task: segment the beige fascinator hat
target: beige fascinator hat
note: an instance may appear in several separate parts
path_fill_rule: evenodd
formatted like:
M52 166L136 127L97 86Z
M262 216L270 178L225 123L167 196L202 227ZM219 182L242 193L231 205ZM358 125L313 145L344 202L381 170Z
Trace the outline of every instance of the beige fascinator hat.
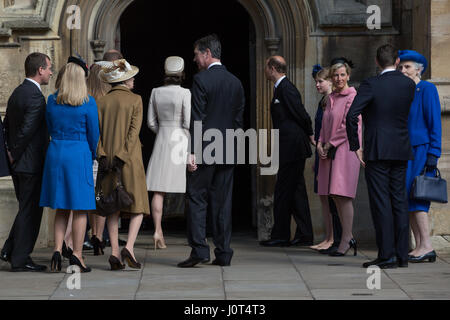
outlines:
M121 60L116 60L112 62L108 61L100 61L95 63L102 67L99 73L100 78L105 82L111 83L115 83L125 81L135 76L140 70L135 66L130 65L125 59L119 59Z
M169 76L177 76L181 75L184 70L184 59L178 56L171 56L165 59L165 74Z

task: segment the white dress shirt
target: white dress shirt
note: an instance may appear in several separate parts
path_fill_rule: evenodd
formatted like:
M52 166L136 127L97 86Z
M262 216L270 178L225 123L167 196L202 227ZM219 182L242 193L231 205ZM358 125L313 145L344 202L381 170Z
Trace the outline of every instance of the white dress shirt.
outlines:
M393 68L387 68L389 69L385 69L379 74L381 75L388 72L395 71L397 70Z
M39 89L42 93L42 90L40 84L34 80L29 78L26 78L26 80L30 81L36 85Z
M221 62L215 62L211 64L208 66L208 70L209 69L213 66L218 65L222 65Z
M280 83L285 77L286 79L286 75L284 76L283 76L277 80L274 86L274 89L276 89Z

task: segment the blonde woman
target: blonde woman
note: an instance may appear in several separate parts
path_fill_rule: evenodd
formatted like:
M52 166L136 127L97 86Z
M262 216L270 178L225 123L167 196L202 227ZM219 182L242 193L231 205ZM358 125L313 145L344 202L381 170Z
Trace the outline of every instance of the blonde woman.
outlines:
M325 239L320 243L309 248L316 250L323 254L329 254L337 250L340 243L342 229L336 207L332 197L328 196L320 196L325 234ZM328 99L328 97L332 92L333 87L329 68L323 68L319 65L315 65L312 74L315 81L317 92L323 96L319 103L315 118L315 140L317 145L319 140L323 116ZM314 187L314 192L318 194L318 183L317 179L319 166L319 156L316 149L315 155L314 174L315 172Z
M356 241L353 237L352 228L354 211L352 202L356 195L360 166L360 161L354 152L350 151L346 130L346 116L351 105L357 93L354 87L349 87L348 83L351 73L351 62L341 57L338 61L333 61L330 72L333 84L334 90L329 96L324 112L319 140L317 148L320 159L319 163L318 180L318 193L322 199L328 201L328 196L331 196L335 202L342 226L342 236L340 244L337 250L329 254L332 256L344 256L352 247L356 256L357 252L357 245ZM362 136L361 119L359 117L358 127L358 131L360 142ZM357 151L361 154L362 150Z
M40 201L40 206L56 209L56 214L54 227L55 237L55 248L51 263L51 271L61 271L61 251L70 213L73 212L72 228L73 246L73 253L70 257L70 264L78 266L82 272L88 272L92 270L84 264L82 253L88 210L96 209L92 165L96 155L96 150L99 137L99 132L97 106L94 98L88 95L85 78L88 71L86 64L78 58L70 57L60 84L59 90L48 98L46 113L46 119L51 140L46 156Z
M105 244L103 242L103 235L106 219L106 218L96 214L90 213L89 216L89 220L91 227L92 233L91 242L94 251L94 255L103 255L104 253ZM96 101L107 94L112 86L105 82L100 79L99 74L101 70L101 66L97 64L93 64L90 69L89 77L87 79L87 83L88 93L95 98ZM93 171L94 169L94 183L97 175L98 166L98 162L94 159Z

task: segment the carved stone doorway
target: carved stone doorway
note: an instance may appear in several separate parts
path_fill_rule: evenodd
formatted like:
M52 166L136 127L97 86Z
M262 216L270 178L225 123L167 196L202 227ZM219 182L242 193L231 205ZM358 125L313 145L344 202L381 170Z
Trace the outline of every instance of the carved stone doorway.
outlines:
M210 8L211 0L195 0L195 6L189 1L135 1L128 6L121 16L115 39L116 46L130 62L140 68L135 83L135 92L142 96L144 105L144 120L140 139L144 144L143 159L146 168L152 151L155 136L146 126L148 103L152 88L161 86L164 73L164 59L172 55L182 56L185 61L186 79L183 86L189 89L192 85L192 78L198 70L193 60L193 44L196 39L215 32L222 41L222 63L242 81L246 95L246 103L244 119L244 130L256 128L255 75L256 56L255 49L256 38L254 25L246 9L236 1L227 1L227 5L218 10ZM247 230L256 227L256 165L240 165L235 168L233 200L233 230ZM176 194L168 194L165 201L165 213L168 217L183 216L184 208L184 195ZM148 193L151 200L152 193Z

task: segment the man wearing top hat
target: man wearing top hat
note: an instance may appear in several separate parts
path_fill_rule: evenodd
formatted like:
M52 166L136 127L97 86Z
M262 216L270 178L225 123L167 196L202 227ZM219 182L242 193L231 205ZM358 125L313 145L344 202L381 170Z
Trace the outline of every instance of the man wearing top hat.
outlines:
M17 198L19 203L19 210L9 235L1 251L0 258L11 263L12 271L44 271L46 266L38 265L33 262L30 256L38 236L43 210L39 205L43 169L46 150L49 139L46 126L45 115L46 102L41 90L41 85L47 85L52 75L52 63L47 55L35 52L26 57L25 66L26 80L15 89L8 101L4 124L5 128L9 160L11 164L13 181Z

